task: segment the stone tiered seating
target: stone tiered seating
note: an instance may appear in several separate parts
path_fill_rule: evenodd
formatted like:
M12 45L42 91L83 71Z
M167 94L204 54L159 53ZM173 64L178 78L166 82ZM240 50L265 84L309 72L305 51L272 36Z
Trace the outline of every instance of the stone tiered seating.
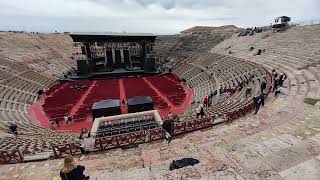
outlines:
M275 69L280 72L285 72L288 76L288 84L284 86L287 87L288 93L296 94L303 98L306 97L315 99L319 99L319 72L317 69L318 64L320 64L320 57L317 53L320 49L319 47L320 43L317 35L319 32L319 25L311 25L313 26L301 27L293 27L289 29L284 33L274 33L269 31L249 37L238 37L234 36L215 47L212 51L226 54L230 51L234 52L231 56L243 58L262 65L263 65L270 70ZM266 49L261 55L254 55L256 51L250 52L249 50L250 46L256 49Z
M62 34L43 34L39 33L35 34L27 33L11 33L1 32L0 37L2 40L0 43L1 50L3 56L17 62L24 63L29 67L39 72L46 74L57 76L61 75L73 66L75 66L75 61L70 58L72 54L73 48L73 44L71 39L68 35Z
M38 84L42 86L46 86L45 87L54 82L55 80L49 77L46 77L45 75L35 72L31 71L27 71L25 72L20 74L20 76L24 78L25 79L27 79Z
M213 106L206 110L206 115L224 116L235 109L239 108L246 104L250 103L252 101L252 97L244 98L244 94L245 88L240 92L235 93L232 97L228 97L219 93L220 89L236 88L241 82L250 82L250 78L252 75L255 77L250 85L253 89L252 95L257 95L259 92L260 83L262 82L263 77L269 77L267 71L262 68L260 68L255 64L249 61L245 61L244 59L231 57L231 56L214 53L202 53L202 55L194 56L187 60L185 64L180 64L173 71L178 77L185 79L188 85L193 88L194 96L194 104L191 105L187 111L182 114L181 120L195 115L195 109L197 106L197 102L202 102L204 96L217 91L217 95L213 101ZM271 83L271 79L269 78L268 79L269 86Z
M171 51L170 50L179 42L179 36L174 36L175 35L171 36L161 36L161 38L157 38L155 42L154 51L158 53L159 53L160 59L163 59L161 60L168 58L165 56L169 55L166 53Z
M35 154L48 151L51 152L51 145L62 143L68 141L72 141L75 139L75 135L51 131L43 128L31 122L28 113L29 106L38 98L37 90L43 90L48 88L56 79L48 75L38 73L26 66L20 62L13 61L12 59L0 56L1 68L0 73L2 73L0 84L0 120L1 132L10 133L9 127L10 123L15 123L18 128L18 138L8 134L0 138L1 143L0 148L2 150L12 150L19 149L24 156Z

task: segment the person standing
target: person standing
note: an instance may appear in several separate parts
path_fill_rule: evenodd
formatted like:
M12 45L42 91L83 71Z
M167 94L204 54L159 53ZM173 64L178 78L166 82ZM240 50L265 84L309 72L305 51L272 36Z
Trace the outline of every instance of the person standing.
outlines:
M172 137L168 131L165 131L165 133L164 138L165 136L165 142L166 140L168 144L171 142L172 138Z
M263 81L260 86L261 94L264 93L265 88L266 90L267 85L265 81Z
M205 107L208 107L208 96L207 94L204 98L203 103Z
M50 129L55 130L54 125L55 124L54 120L49 120Z
M95 144L95 140L92 136L91 138L90 132L88 132L88 136L82 139L81 142L80 148L81 154L88 154L90 152L94 151ZM81 155L80 160L83 160L84 156L82 156Z
M199 118L201 110L201 104L199 103L197 108L196 109L196 118Z
M279 82L280 80L279 79L281 78L277 79L274 81L273 88L272 92L276 92L275 91L278 87L279 86Z
M59 126L60 128L60 123L58 118L55 118L54 121L58 128Z
M171 114L172 116L171 111L168 116L168 119L164 121L163 122L162 127L164 131L164 138L165 138L164 142L167 141L169 145L170 141L171 142L174 129L174 124L173 115L171 119L170 114Z
M212 101L214 94L212 91L211 92L208 99L208 106L211 107L212 105Z
M71 115L69 115L67 119L69 125L70 123L70 126L73 122L73 119Z
M203 105L200 104L200 117L203 118L205 114L204 112L204 108Z
M277 76L278 74L274 68L272 71L272 75L274 82L277 78Z
M82 140L84 135L85 135L86 133L89 138L89 133L88 135L89 131L88 132L87 128L82 128L81 131L79 138L81 140Z
M67 126L69 125L68 116L69 115L65 114L64 119L65 122Z
M246 98L251 95L252 88L249 86L247 86L246 91L246 95L245 93L246 97Z
M257 96L253 98L253 101L255 105L255 111L254 115L257 114L260 108L261 104L261 100L260 96Z
M15 137L18 133L17 132L17 125L13 123L11 123L9 127L9 128L11 131L13 135L14 133Z
M242 83L239 83L237 87L237 91L240 92L241 91L243 87Z
M279 78L279 86L282 87L283 85L284 80L288 79L287 78L286 74L284 72Z
M168 114L168 118L169 122L171 119L173 122L174 117L173 119L173 115L172 112L169 112Z

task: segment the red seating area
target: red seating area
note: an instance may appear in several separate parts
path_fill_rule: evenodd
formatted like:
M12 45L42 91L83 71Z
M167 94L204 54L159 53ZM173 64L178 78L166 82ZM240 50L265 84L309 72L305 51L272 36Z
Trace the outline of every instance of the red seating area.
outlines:
M172 104L176 106L181 105L184 101L186 97L186 94L182 86L178 83L177 82L175 78L168 76L150 76L146 79L150 82L163 94L167 97ZM169 79L173 78L172 79L172 80Z
M103 100L110 99L119 99L120 96L119 91L119 82L116 78L111 80L96 80L94 85L91 91L88 95L84 100L83 103L78 110L75 116L76 117L80 118L84 118L91 114L92 105L96 102Z
M50 93L54 92L51 96L46 97L44 104L42 105L43 109L49 118L58 118L63 121L63 116L71 111L72 107L77 103L84 93L85 93L86 89L79 90L73 89L72 90L71 86L90 86L92 82L88 81L83 81L81 82L74 82L60 83L56 85L52 86L54 87L49 90ZM66 86L56 91L57 92L53 91L63 86Z
M69 114L73 115L73 119L77 121L89 119L88 118L91 114L92 105L96 102L108 99L120 99L120 91L126 99L138 96L151 96L156 108L164 111L172 108L171 105L176 106L181 105L186 98L186 94L182 86L174 76L152 76L144 78L139 77L122 79L123 85L121 89L120 88L119 79L101 80L74 82L61 82L52 86L46 93L47 96L43 105L42 106L44 111L49 118L49 119L56 118L63 120L64 114ZM72 86L83 86L84 84L87 88L80 90L69 88Z
M168 104L160 97L157 94L142 78L125 78L127 79L123 79L126 95L127 98L130 98L136 96L143 96L147 95L152 97L153 100L156 107L160 109L164 109L168 108Z

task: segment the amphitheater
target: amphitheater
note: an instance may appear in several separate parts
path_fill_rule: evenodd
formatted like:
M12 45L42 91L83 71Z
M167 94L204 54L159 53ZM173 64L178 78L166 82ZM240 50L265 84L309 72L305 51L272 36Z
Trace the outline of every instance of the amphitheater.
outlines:
M320 25L308 25L306 26L294 26L283 32L263 31L252 36L238 37L238 33L223 35L223 39L203 47L200 39L195 51L190 52L181 48L182 40L175 36L158 37L155 49L160 52L173 68L172 73L177 77L186 80L185 84L192 90L192 103L180 115L176 126L188 133L174 132L177 134L169 145L163 143L161 139L146 143L141 143L132 147L112 148L87 155L80 162L79 155L75 155L76 160L86 167L85 173L92 179L226 179L264 179L277 180L285 179L292 180L297 179L316 180L320 178ZM0 32L0 100L1 104L0 109L0 146L2 154L19 150L23 156L25 162L0 165L0 179L60 179L59 172L63 164L62 158L31 161L35 157L40 157L44 154L52 154L52 146L68 143L77 142L78 133L51 130L34 120L31 110L34 104L38 103L37 96L38 90L50 88L57 84L58 79L76 63L70 58L74 44L68 34L48 34ZM252 115L252 96L259 94L261 81L265 76L269 88L272 84L270 73L273 68L280 73L287 73L288 79L284 82L285 96L275 97L270 93L265 105L257 115ZM205 109L206 118L195 120L195 102L200 101L206 94L218 90L213 99L213 106ZM233 87L243 80L248 80L251 75L255 76L249 84L253 89L251 97L245 97L245 88L229 97L219 93L219 89ZM175 170L169 171L170 161L190 156L199 160L199 164ZM9 133L8 125L12 122L17 123L19 134L17 138ZM197 129L196 124L202 121L204 125ZM263 50L261 55L255 55L258 49ZM249 113L238 113L243 110ZM250 47L255 47L251 52Z

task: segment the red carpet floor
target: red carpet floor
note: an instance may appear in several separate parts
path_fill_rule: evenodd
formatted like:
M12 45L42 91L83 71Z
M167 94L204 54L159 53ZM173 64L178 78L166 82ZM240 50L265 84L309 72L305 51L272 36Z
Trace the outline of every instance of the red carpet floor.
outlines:
M88 95L89 94L90 94L92 90L96 83L96 81L93 81L93 82L86 91L75 105L71 110L69 114L72 116L74 116L77 112L79 109L81 105L83 105L84 98L85 99Z
M122 100L126 100L126 96L123 80L121 79L119 79L119 87L120 95L121 109L121 113L123 114L127 114L128 112L128 106L124 104L122 104Z
M55 126L54 129L56 131L69 132L80 133L82 128L86 128L90 130L92 126L93 123L91 118L89 118L83 121L78 121L80 122L75 121L72 125L68 125L68 127L63 120L63 122L60 122L60 127ZM34 122L35 120L39 122L41 126L45 128L50 129L49 119L45 114L40 103L34 103L31 108L31 118L32 118Z
M186 94L186 98L182 104L178 106L174 106L165 95L160 92L152 83L145 78L143 78L146 83L170 106L170 109L157 109L162 117L166 117L170 111L174 114L178 115L186 110L189 106L192 101L193 97L192 93L192 89L189 88L183 85L182 86ZM42 105L44 102L44 97L37 102L32 105L30 109L30 114L31 120L42 127L50 129L49 119L43 110ZM64 122L60 122L60 127L55 126L54 130L58 131L71 132L79 133L83 127L84 128L91 129L93 123L91 117L81 121L76 121L71 125L67 126ZM82 101L87 97L95 83L94 81L73 108L72 107L71 114L74 115L77 111L81 104L82 106ZM120 100L126 99L126 94L124 84L122 79L119 79L119 84ZM122 104L121 109L122 114L128 113L127 106ZM168 77L166 78L170 81L177 82L170 78ZM62 89L64 87L62 87L57 90ZM149 94L144 94L147 96Z

